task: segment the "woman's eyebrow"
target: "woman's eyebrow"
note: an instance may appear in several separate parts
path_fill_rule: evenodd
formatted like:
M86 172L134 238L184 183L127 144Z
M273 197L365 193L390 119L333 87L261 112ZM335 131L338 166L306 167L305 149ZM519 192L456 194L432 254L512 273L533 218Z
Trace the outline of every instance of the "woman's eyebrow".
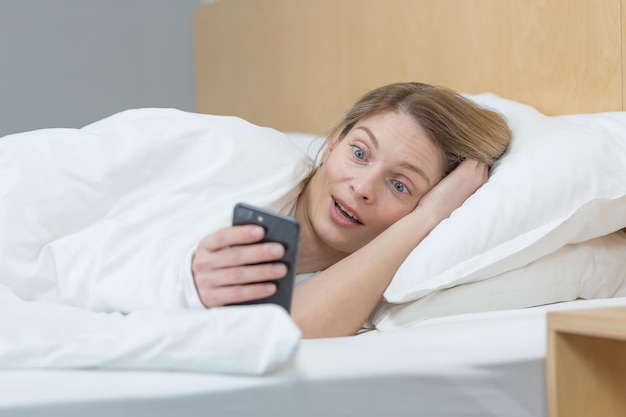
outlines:
M373 143L375 148L377 148L380 146L379 145L378 141L373 133L370 129L365 126L359 126L355 129L360 129L366 132L366 133L369 137Z
M422 170L417 166L408 162L404 162L400 164L400 166L406 168L415 172L420 176L426 181L428 187L430 187L431 183L429 179L423 170Z
M415 165L410 163L408 161L400 164L401 167L406 168L415 172L424 179L430 188L431 181L430 180L422 169ZM369 137L373 144L376 149L378 149L379 145L378 141L373 133L370 129L365 126L359 126L355 129L363 130Z

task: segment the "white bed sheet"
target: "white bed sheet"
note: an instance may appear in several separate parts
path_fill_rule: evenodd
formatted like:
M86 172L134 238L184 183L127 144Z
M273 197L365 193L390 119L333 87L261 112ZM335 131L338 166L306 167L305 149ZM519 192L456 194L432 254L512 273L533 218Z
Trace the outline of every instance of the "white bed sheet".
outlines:
M0 416L149 416L154 417L170 415L193 416L303 416L465 416L499 416L540 417L546 415L544 364L546 348L545 311L626 305L626 298L599 300L585 300L527 309L470 314L427 320L404 329L380 333L373 332L354 337L313 340L304 340L293 360L271 375L262 377L247 377L192 373L85 370L81 371L0 371Z

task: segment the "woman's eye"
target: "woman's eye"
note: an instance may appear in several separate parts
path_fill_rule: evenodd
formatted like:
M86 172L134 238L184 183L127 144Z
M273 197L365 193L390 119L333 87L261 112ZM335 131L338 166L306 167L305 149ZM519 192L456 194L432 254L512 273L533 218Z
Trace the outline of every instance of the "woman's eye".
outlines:
M396 190L397 191L403 193L408 193L409 191L407 187L402 182L398 181L394 181L393 184L393 185Z
M357 159L365 159L365 154L363 150L357 146L352 146L353 153Z

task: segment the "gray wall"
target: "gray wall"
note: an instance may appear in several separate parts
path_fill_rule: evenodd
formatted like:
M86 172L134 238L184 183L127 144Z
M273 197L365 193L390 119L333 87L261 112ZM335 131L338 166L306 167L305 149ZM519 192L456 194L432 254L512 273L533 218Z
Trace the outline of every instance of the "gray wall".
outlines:
M48 127L79 127L122 110L139 107L173 107L185 110L194 110L192 17L193 7L201 0L0 0L0 137L12 133Z

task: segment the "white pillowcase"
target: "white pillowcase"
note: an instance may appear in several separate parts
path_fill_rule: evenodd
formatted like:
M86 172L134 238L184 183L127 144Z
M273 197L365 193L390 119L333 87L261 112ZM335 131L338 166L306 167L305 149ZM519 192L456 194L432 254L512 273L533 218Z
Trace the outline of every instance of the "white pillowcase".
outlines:
M433 292L415 301L402 304L391 304L383 301L372 315L371 324L381 331L397 329L422 320L448 315L529 307L573 300L580 298L588 299L626 296L626 232L621 231L580 243L568 245L523 267L512 270L488 279L443 290Z
M303 151L314 161L316 161L320 155L319 155L325 143L325 137L313 134L300 132L286 132L286 134L289 138L299 149Z
M490 180L448 218L438 225L411 253L401 266L384 294L386 302L401 303L419 299L435 291L489 278L526 265L571 243L581 242L614 232L626 226L626 112L547 117L531 107L489 94L469 96L478 103L497 110L507 118L514 135L510 148L494 168Z

